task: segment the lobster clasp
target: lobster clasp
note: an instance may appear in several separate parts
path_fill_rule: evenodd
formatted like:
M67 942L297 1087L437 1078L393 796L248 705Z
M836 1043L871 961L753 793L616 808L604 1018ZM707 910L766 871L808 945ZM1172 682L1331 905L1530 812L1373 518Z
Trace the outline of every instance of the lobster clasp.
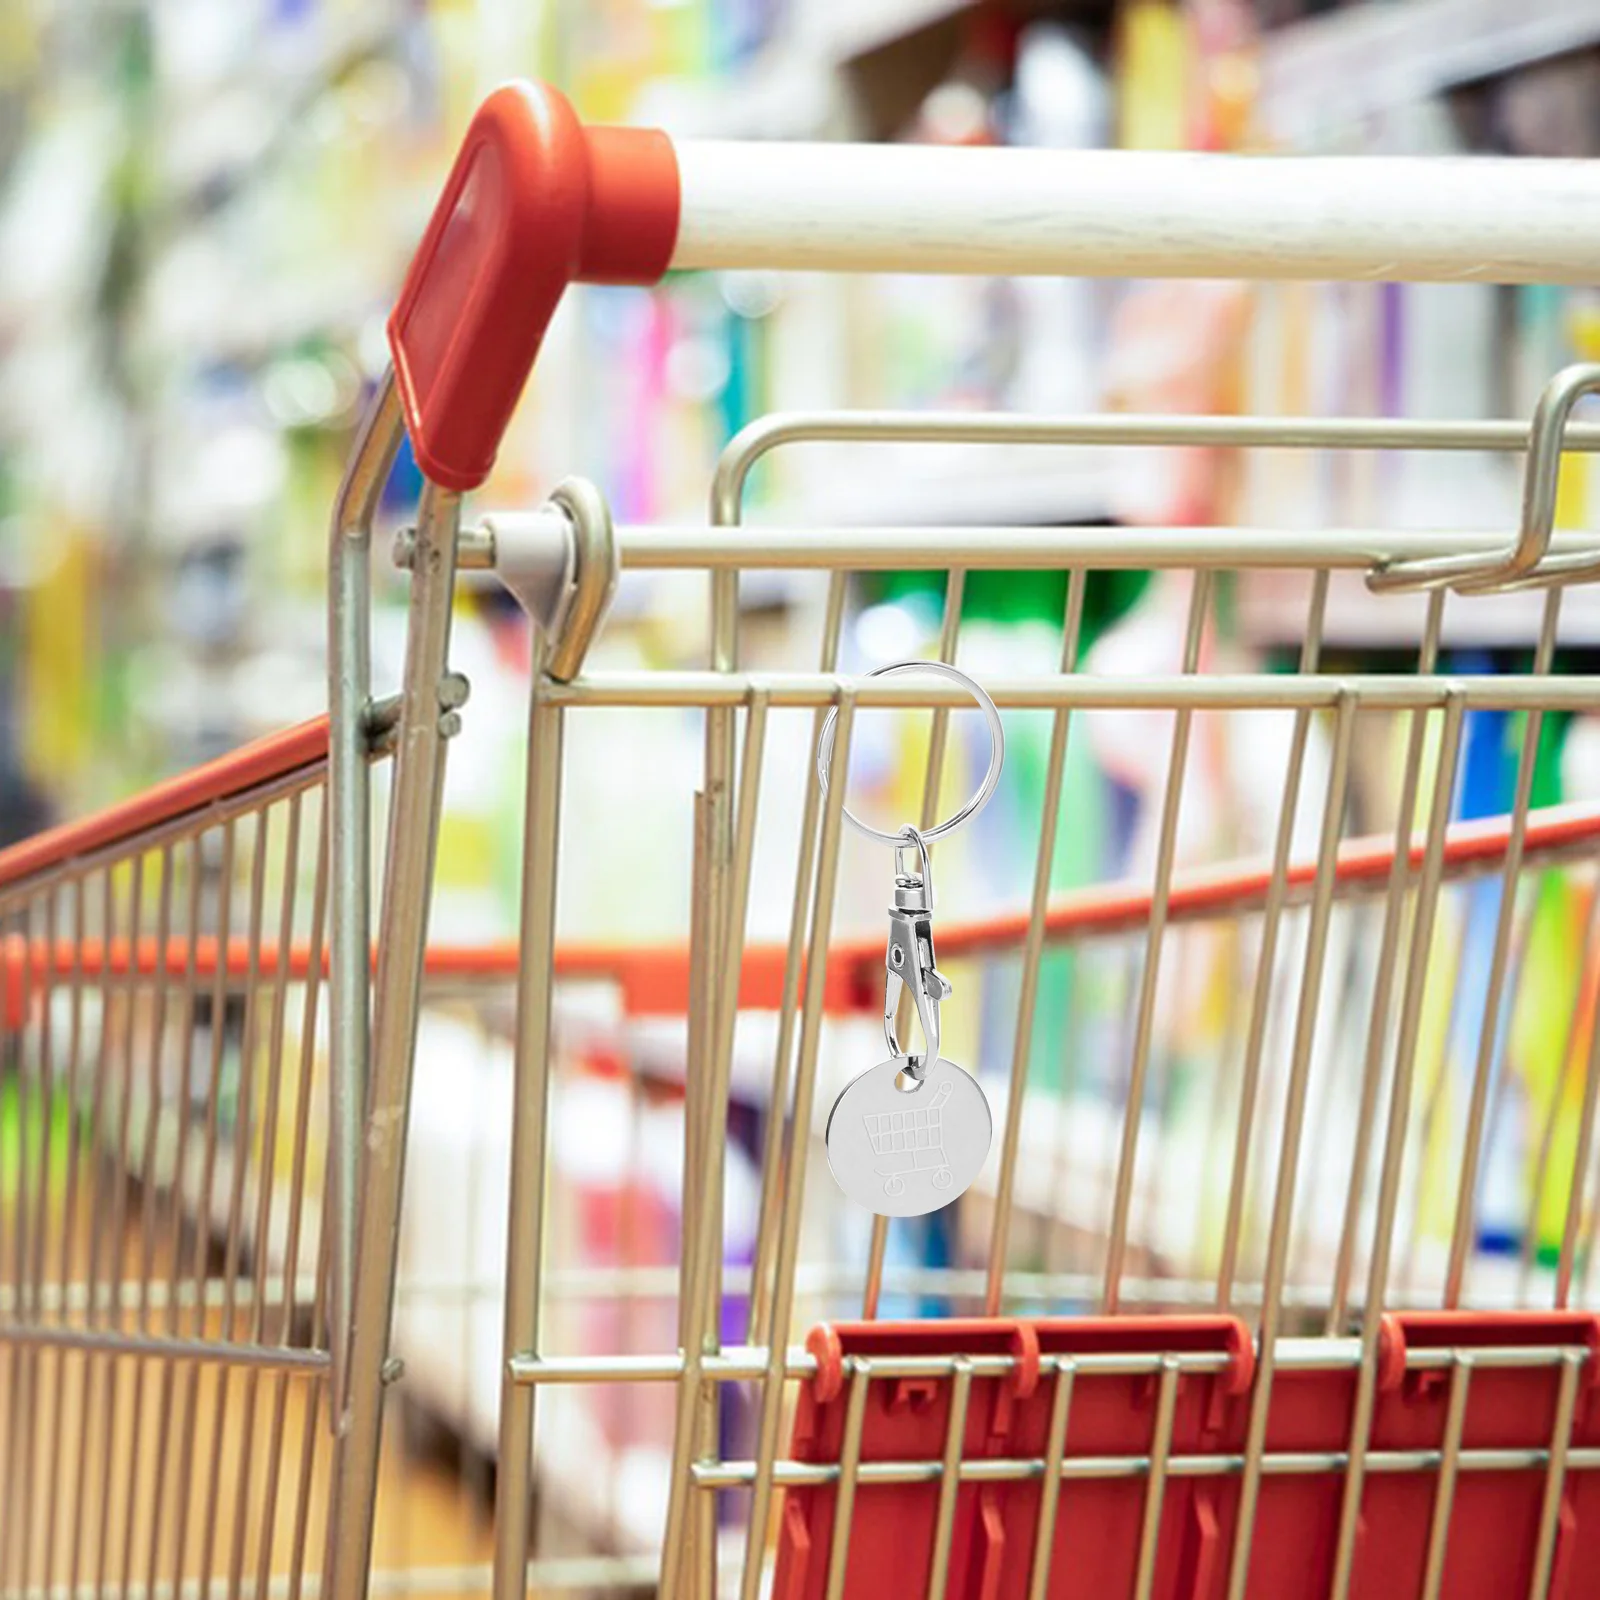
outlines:
M884 1019L885 1038L892 1056L906 1055L908 1075L919 1080L940 1057L940 1004L951 995L951 986L936 969L931 928L932 887L931 866L927 844L920 832L909 825L901 831L903 842L897 843L894 903L889 912ZM903 986L910 984L926 1047L920 1056L901 1051L896 1024L900 997ZM903 852L916 850L915 870L907 870L903 862Z

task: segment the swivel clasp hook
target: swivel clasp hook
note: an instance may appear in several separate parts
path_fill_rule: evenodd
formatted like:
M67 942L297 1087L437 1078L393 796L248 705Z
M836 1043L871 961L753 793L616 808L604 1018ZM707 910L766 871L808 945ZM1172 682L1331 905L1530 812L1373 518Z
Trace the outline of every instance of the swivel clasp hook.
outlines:
M925 837L910 825L903 828L895 845L896 861L894 903L889 912L884 1019L885 1037L892 1057L906 1056L908 1076L920 1080L939 1057L941 1039L939 1005L952 994L950 983L936 970L931 923L933 896L930 855ZM925 1043L925 1052L917 1056L901 1050L895 1026L901 989L910 984ZM904 857L909 850L917 853L909 871Z

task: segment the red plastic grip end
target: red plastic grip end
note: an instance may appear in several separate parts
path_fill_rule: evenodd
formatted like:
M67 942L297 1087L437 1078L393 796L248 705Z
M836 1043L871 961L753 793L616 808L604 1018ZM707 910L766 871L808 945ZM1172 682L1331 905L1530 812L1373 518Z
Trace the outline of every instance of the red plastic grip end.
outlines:
M560 298L573 281L652 284L666 272L676 242L680 197L676 159L669 139L657 130L585 129L564 97L547 86L515 83L494 91L474 116L388 323L389 341L408 432L420 467L430 480L446 489L469 490L484 481Z

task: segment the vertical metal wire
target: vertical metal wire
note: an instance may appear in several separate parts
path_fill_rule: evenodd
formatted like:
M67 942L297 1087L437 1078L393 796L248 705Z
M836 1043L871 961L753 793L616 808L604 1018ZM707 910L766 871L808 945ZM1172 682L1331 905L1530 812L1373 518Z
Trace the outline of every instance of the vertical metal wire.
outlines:
M708 1343L715 1340L722 1244L721 1231L708 1207L701 1215L696 1233L685 1240L681 1285L683 1371L678 1384L671 1471L660 1583L661 1600L672 1600L684 1579L683 1562L688 1526L698 1494L690 1473L690 1458L697 1441L696 1413L704 1390L703 1361ZM708 1095L710 1127L725 1126L753 847L770 696L758 688L750 697L738 793L734 851L723 949L706 953L723 967L719 989L725 999L710 1042ZM706 1181L704 1175L690 1170L688 1182ZM719 1161L710 1182L721 1182Z
M387 365L361 418L332 509L329 534L328 675L329 736L326 797L334 911L330 922L328 1204L336 1218L332 1254L335 1270L329 1292L332 1324L341 1336L331 1340L333 1415L342 1415L346 1401L345 1366L353 1308L353 1275L357 1241L357 1193L371 1057L371 811L366 726L371 694L371 549L373 524L404 435L403 403L394 370ZM425 487L420 500L412 589L433 589L443 564L447 586L454 586L454 500ZM409 733L422 754L427 724L419 722L415 685L409 679L396 732L396 753L404 756ZM436 725L443 653L428 662ZM437 629L424 626L407 630L408 658L412 640L437 640ZM446 550L433 535L441 508L451 531Z
M17 981L23 1011L14 1034L13 1077L17 1134L14 1168L10 1172L0 1158L0 1207L9 1182L13 1230L10 1267L12 1316L24 1326L33 1320L29 1279L29 1260L32 1230L30 1112L37 1076L37 1053L30 1060L29 1035L34 1034L36 1052L43 1047L40 969L34 960L39 904L37 897L28 896L17 910L14 955L19 967ZM4 1380L6 1424L0 1449L0 1468L15 1487L8 1497L14 1503L0 1512L0 1585L12 1563L13 1552L24 1554L31 1517L31 1443L37 1384L37 1351L7 1342ZM10 1514L17 1512L17 1535L10 1535ZM0 1039L11 1030L0 1021ZM17 1579L19 1588L25 1581L25 1570ZM7 1065L0 1054L0 1072ZM0 1240L0 1258L7 1252Z
M753 854L770 707L770 692L758 685L748 695L743 752L736 795L732 857L727 882L727 902L721 918L722 948L713 955L720 963L719 1008L711 1038L709 1126L714 1135L707 1168L710 1186L718 1204L702 1229L700 1269L704 1276L699 1346L708 1354L720 1349L725 1243L722 1222L727 1116L747 922ZM715 1449L718 1414L714 1405L702 1404L701 1448ZM715 1503L707 1497L705 1512L714 1531ZM705 1386L713 1400L721 1393L718 1385Z
M971 1358L959 1355L954 1358L946 1433L939 1486L932 1555L927 1590L927 1600L945 1600L949 1576L949 1564L972 1379Z
M711 1048L724 999L719 988L722 974L716 955L723 947L728 885L732 870L735 708L714 705L704 710L703 806L703 847L695 866L696 899L701 917L692 946L704 959L691 963L690 1028L693 1062ZM736 567L709 571L709 668L714 672L733 672L739 664L740 574ZM708 1600L715 1583L716 1541L713 1503L696 1499L690 1508L696 1567L691 1592ZM698 1161L711 1142L723 1137L725 1129L709 1122L710 1107L696 1072L690 1074L685 1095L685 1160ZM702 1206L710 1210L709 1227L721 1239L723 1196L720 1183L700 1190L689 1183L683 1191L682 1225L688 1237L700 1230ZM720 1395L713 1386L701 1394L697 1426L704 1439L716 1434ZM712 518L719 521L725 508L719 486L712 487ZM729 521L738 521L739 499L736 491Z
M795 1291L795 1276L818 1056L821 1008L826 975L826 954L837 882L843 799L848 780L850 744L856 712L855 690L842 684L837 695L838 717L835 729L834 771L822 817L815 889L805 970L806 980L794 1103L784 1175L784 1191L777 1217L774 1302L766 1368L762 1378L757 1450L740 1600L758 1600L772 1493L772 1475L781 1418L787 1346Z
M1070 1357L1058 1357L1055 1362L1055 1381L1047 1433L1039 1507L1030 1572L1027 1600L1046 1600L1050 1580L1057 1515L1069 1415L1076 1373L1076 1364Z
M871 1363L860 1358L853 1358L840 1458L824 1596L826 1600L840 1600L844 1590L857 1487L867 1393L871 1375Z
M1312 717L1308 707L1296 711L1285 773L1285 783L1263 920L1242 1065L1237 1116L1217 1280L1216 1307L1224 1313L1232 1308L1261 1065L1273 990L1278 942L1287 885L1287 875ZM1318 669L1326 610L1328 573L1316 572L1299 666L1301 676L1313 674Z
M408 607L407 640L384 868L379 946L373 982L372 1043L359 1173L344 1173L336 1191L343 1195L359 1184L349 1323L336 1322L333 1368L336 1422L323 1600L362 1600L369 1566L392 1318L393 1298L419 1003L446 764L446 746L453 724L440 696L447 679L460 511L460 495L426 482L420 500ZM337 1241L349 1239L342 1226Z
M938 810L950 716L949 707L938 707L933 710L918 827L926 832L938 821ZM966 575L965 568L953 567L948 570L938 660L953 665L957 654ZM886 1248L889 1217L874 1213L871 1228L868 1261L863 1298L863 1316L869 1320L877 1318ZM907 1039L914 1000L910 986L902 986L897 1008L895 1028L897 1039Z
M158 896L154 960L151 978L150 1058L147 1079L148 1104L146 1109L143 1145L139 1162L141 1215L139 1252L137 1323L140 1333L148 1333L155 1203L154 1162L168 984L167 957L171 925L173 850L169 842L161 848L158 860ZM147 1362L135 1363L129 1450L130 1473L123 1541L121 1595L128 1600L132 1583L134 1533L143 1477L137 1466L143 1429L143 1410ZM125 1072L125 1096L131 1101L136 1072L131 1050ZM130 976L138 971L139 959L137 929L130 943ZM135 989L130 985L130 1039ZM153 1543L155 1523L146 1522Z
M808 763L794 891L789 926L769 1110L763 1140L761 1195L752 1263L748 1340L753 1346L768 1342L772 1301L771 1266L767 1252L768 1242L776 1238L776 1210L781 1194L781 1163L789 1095L789 1080L803 956L808 932L807 915L812 896L821 791L814 763ZM819 671L831 674L837 667L845 594L845 573L837 570L830 573L819 658ZM828 712L821 707L813 715L810 749L816 749Z
M268 1077L261 1127L261 1156L258 1164L256 1205L251 1240L254 1264L246 1341L254 1345L263 1340L267 1274L270 1251L275 1164L284 1059L284 1026L298 874L301 822L301 796L297 793L289 797L281 869L282 880L265 1065ZM255 1426L260 1373L255 1367L244 1374L240 1445L228 1587L229 1600L240 1600L254 1463ZM271 1543L270 1522L263 1521L258 1538L263 1548ZM259 953L252 987L259 987ZM248 1142L239 1159L242 1168L248 1153Z
M17 1427L22 1404L20 1384L26 1382L22 1348L11 1340L0 1345L0 1408L5 1420L0 1432L0 1466L9 1482L17 1470ZM0 960L9 960L15 942L22 967L19 983L25 1004L28 993L30 920L28 906L19 914L20 932L13 933L8 926L9 918L0 918ZM4 1585L10 1564L12 1497L0 1495L0 1586ZM17 1029L17 1071L19 1075L19 1105L26 1106L24 1051L22 1043L25 1022ZM7 1267L5 1210L0 1208L0 1277ZM0 996L0 1048L9 1042L11 1030L5 1016L5 999ZM4 1199L7 1172L3 1136L0 1136L0 1207ZM12 1302L20 1306L22 1291L19 1265L13 1269ZM20 1203L15 1227L19 1241L26 1231ZM26 1147L26 1111L22 1112L19 1147ZM4 1055L0 1053L0 1071L5 1067ZM20 1248L16 1253L18 1264L21 1260Z
M1358 1373L1330 1599L1345 1600L1351 1579L1376 1381L1377 1346L1386 1291L1394 1219L1407 1140L1411 1091L1448 822L1453 801L1465 705L1460 688L1452 685L1446 692L1445 711L1425 856L1419 883L1385 1137L1384 1155L1361 1332L1361 1365Z
M1014 1181L1024 1099L1029 1072L1043 945L1059 824L1064 771L1070 727L1070 708L1062 705L1053 715L1028 924L1021 956L1021 978L1009 1083L1006 1124L1003 1135L990 1242L985 1314L998 1315L1001 1305L1014 1201ZM1076 566L1069 573L1059 671L1064 678L1077 671L1087 572Z
M63 1318L67 1289L70 1282L78 1184L78 1168L82 1156L79 1108L79 1083L82 1054L84 974L83 956L87 906L85 883L81 875L72 876L72 898L69 1043L65 1077L67 1116L62 1226L55 1284L63 1298ZM64 1351L56 1359L52 1411L53 1419L44 1478L48 1500L45 1524L45 1556L41 1578L44 1588L53 1586L61 1505L61 1479L64 1475L63 1446L67 1432L66 1399L69 1382L69 1363Z
M126 1241L124 1237L131 1120L139 936L141 932L145 854L139 851L131 859L128 922L129 973L122 1016L119 1099L115 1151L112 1157L109 1237L112 1253L107 1276L108 1301L103 1326L119 1331L121 1321L120 1288ZM105 1429L96 1569L98 1592L104 1592L113 1544L112 1524L117 1455L116 1440L119 1377L122 1361L109 1355L102 1364ZM130 1448L125 1477L125 1516L130 1515L136 1480ZM105 955L109 972L111 953L109 932ZM103 1028L110 1029L109 1014L101 1020ZM140 1372L135 1364L134 1379L137 1384Z
M1159 1546L1159 1537L1174 1424L1180 1370L1178 1359L1170 1354L1163 1357L1158 1390L1154 1435L1152 1440L1133 1595L1136 1600L1148 1600L1153 1590Z
M317 842L307 969L299 1036L296 1104L281 1285L282 1311L278 1343L287 1349L293 1340L299 1287L300 1240L306 1179L309 1115L313 1096L316 1030L321 989L328 894L329 846L325 806ZM262 1505L261 1534L255 1596L266 1596L271 1575L281 1466L285 1448L285 1424L291 1375L276 1374ZM307 1433L313 1430L318 1389L311 1387L307 1399Z
M696 1242L709 1233L719 1254L723 1236L721 1196L712 1194L705 1174L711 1147L726 1136L726 1117L719 1128L712 1123L707 1084L718 1026L720 934L724 923L723 909L712 901L726 887L727 875L717 859L719 817L709 791L703 787L695 796L692 823L689 1001L684 1109L684 1164L680 1194L681 1237ZM691 1495L681 1502L683 1546L675 1553L674 1581L682 1576L689 1595L708 1600L716 1537L713 1502L707 1496ZM697 1452L711 1449L717 1435L720 1397L714 1386L697 1384L691 1393L691 1412L686 1434L674 1443ZM697 1345L703 1343L709 1313L704 1299L719 1274L701 1276L696 1292L700 1303L693 1304L685 1282L679 1297L679 1347L687 1352L692 1336ZM682 1253L680 1272L688 1266L693 1244ZM545 1541L536 1527L535 1550L544 1548Z
M12 1303L16 1320L25 1327L34 1319L29 1268L31 1241L29 1196L30 1182L30 1079L26 1045L29 1009L37 1014L40 1069L49 1044L44 1019L49 1007L48 988L38 994L38 985L48 983L49 950L43 963L36 965L33 957L38 901L30 896L17 914L20 927L15 957L20 967L18 984L24 999L24 1014L16 1030L15 1073L18 1133L13 1197L14 1245L12 1264ZM10 1494L0 1494L0 1585L4 1584L14 1550L21 1566L16 1579L18 1589L26 1587L26 1555L32 1520L32 1446L36 1400L38 1352L6 1341L4 1390L7 1401L3 1451L0 1459L9 1480L20 1486ZM49 1144L48 1103L41 1107L42 1145ZM13 1536L10 1524L13 1505L18 1515L19 1531ZM9 1175L0 1163L0 1198ZM47 1198L41 1193L38 1202L41 1212ZM0 945L7 937L0 931Z
M209 1059L201 1168L193 1207L195 1239L190 1263L198 1329L203 1330L207 1313L205 1307L206 1262L213 1216L226 1000L226 946L231 929L235 839L235 821L228 817L221 826L216 925L219 956L211 985ZM181 1588L186 1557L189 1517L196 1494L192 1475L206 1375L192 1363L182 1375L186 1379L179 1402L183 1417L177 1460L177 1490L172 1582ZM191 1102L186 1101L179 1114L187 1117Z
M1331 768L1319 842L1317 869L1291 1058L1263 1290L1257 1367L1252 1394L1229 1584L1229 1600L1242 1600L1247 1588L1255 1520L1283 1304L1283 1296L1302 1141L1305 1104L1322 989L1323 969L1348 781L1357 699L1348 687L1339 692Z
M158 1208L155 1202L157 1133L162 1096L162 1078L170 986L170 965L175 867L175 850L170 840L161 849L150 1026L150 1056L147 1083L148 1105L140 1163L141 1219L138 1280L138 1325L142 1334L150 1332L150 1298L155 1271L155 1233Z
M1474 1232L1485 1106L1500 1035L1500 1013L1505 991L1530 801L1543 721L1543 714L1536 706L1527 713L1501 878L1500 899L1473 1079L1443 1299L1445 1309L1459 1306ZM1562 589L1552 586L1547 593L1532 669L1534 677L1548 676L1556 644Z
M30 1280L32 1287L32 1305L19 1308L24 1320L39 1320L47 1279L47 1261L50 1229L52 1148L56 1096L53 1015L56 972L59 890L53 886L44 891L43 904L44 960L39 970L39 1098L41 1130ZM62 1353L42 1350L34 1353L29 1376L31 1413L21 1499L24 1534L20 1551L19 1584L25 1588L32 1570L35 1542L40 1532L35 1506L35 1494L46 1488L38 1481L37 1465L48 1449L38 1433L46 1426L43 1373L48 1363L59 1381ZM62 1424L59 1415L49 1416L51 1433L58 1433Z
M255 813L247 917L247 943L243 1014L231 1147L221 1289L221 1337L230 1340L236 1338L237 1296L244 1191L250 1155L265 891L265 870L271 834L271 812L266 810ZM210 1460L202 1489L205 1509L202 1536L200 1578L200 1600L209 1600L222 1502L222 1458L224 1439L231 1416L236 1373L224 1364L217 1371L217 1408L212 1427Z
M1186 704L1176 710L1155 865L1150 914L1113 1200L1101 1302L1104 1312L1113 1314L1118 1308L1150 1054L1183 783L1193 712ZM1192 675L1197 671L1212 581L1209 568L1194 573L1183 659L1183 674Z
M330 1380L318 1374L310 1382L302 1423L300 1458L296 1480L288 1573L288 1600L301 1600L307 1566L307 1552L313 1484L318 1442L326 1433L319 1425L319 1414L326 1404L331 1422L333 1406ZM328 1308L330 1283L336 1246L334 1235L334 1207L323 1204L311 1316L311 1328L322 1329ZM329 870L331 876L332 858L330 849Z
M468 1220L460 1284L459 1417L469 1418L476 1364L472 1338L480 1307L489 1310L488 1296L480 1285L484 1262L489 1258L484 1219L493 1213L497 1190L486 1161L473 1160L464 1193ZM480 1520L480 1508L492 1503L492 1466L483 1453L473 1447L463 1426L457 1438L458 1478L456 1504L461 1525L476 1529ZM474 1099L470 1132L473 1150L487 1153L498 1108L491 1107L488 1096L480 1093ZM642 1171L638 1142L639 1078L630 1072L624 1079L629 1100L629 1161L625 1171ZM621 1260L626 1263L642 1259L634 1239L636 1199L630 1187L623 1190L621 1227ZM625 1301L622 1350L637 1349L632 1330L633 1300Z
M165 1332L174 1336L180 1328L180 1286L183 1256L184 1183L187 1172L195 1054L194 1007L197 981L203 868L203 833L197 832L189 836L188 881L184 967L177 1009L177 1040L181 1055L178 1089L174 1104L176 1126L170 1195L171 1223L167 1247L167 1266ZM154 1591L157 1578L163 1501L167 1486L169 1451L177 1377L176 1364L169 1360L161 1364L150 1518L152 1533L145 1578L147 1594ZM181 1537L172 1560L181 1579ZM188 1498L186 1484L180 1484L176 1500L181 1506Z
M105 1160L100 1146L106 1124L105 1101L110 1062L113 983L110 955L116 925L113 869L108 867L101 873L101 951L99 1037L87 1129L87 1212L90 1231L86 1277L86 1323L91 1329L98 1326L100 1254L104 1227L99 1175ZM79 1421L76 1466L76 1489L72 1503L75 1514L69 1569L69 1586L75 1591L82 1567L86 1537L91 1532L89 1506L90 1435L96 1414L108 1419L109 1413L91 1403L91 1390L99 1391L103 1360L85 1351L78 1389ZM110 1455L110 1437L105 1440L105 1454Z
M698 1181L709 1139L702 1112L702 1078L714 1024L708 1013L706 967L712 956L708 899L710 890L709 831L711 820L704 788L694 794L691 816L688 1001L685 1031L684 1157L680 1185L680 1226L684 1240L698 1240L700 1232ZM680 1293L678 1308L678 1342L685 1346L688 1324L696 1312L685 1293ZM685 1249L682 1262L687 1263L689 1251Z
M1454 1355L1438 1478L1431 1521L1421 1600L1437 1600L1444 1572L1463 1430L1473 1368L1471 1352L1457 1351Z
M1529 1589L1530 1600L1542 1600L1549 1592L1555 1553L1580 1370L1586 1358L1583 1351L1568 1351L1563 1357L1549 1448L1545 1485Z
M518 979L503 1333L503 1351L537 1358L540 1350L542 1271L547 1200L548 1127L553 1048L552 1035L556 894L559 859L563 711L548 700L546 679L536 673L531 700ZM494 1600L521 1600L526 1590L534 1419L534 1387L512 1383L507 1374L501 1384L495 1517Z
M1388 1032L1393 983L1405 919L1407 886L1410 882L1414 822L1429 712L1421 708L1413 712L1397 810L1393 858L1387 888L1356 1120L1351 1171L1334 1270L1325 1332L1331 1337L1342 1333L1347 1322L1349 1286L1366 1182L1366 1171ZM1430 676L1436 667L1445 596L1443 589L1430 592L1417 668L1418 677Z

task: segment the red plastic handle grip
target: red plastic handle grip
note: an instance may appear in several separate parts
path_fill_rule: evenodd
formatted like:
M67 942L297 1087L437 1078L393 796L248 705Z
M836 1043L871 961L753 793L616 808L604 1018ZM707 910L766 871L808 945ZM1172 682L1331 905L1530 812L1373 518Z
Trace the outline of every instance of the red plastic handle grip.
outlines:
M485 479L560 297L573 281L652 284L666 272L676 240L681 197L672 143L660 131L583 127L565 97L545 86L514 82L494 92L474 116L387 326L409 436L421 470L438 486L471 490Z

